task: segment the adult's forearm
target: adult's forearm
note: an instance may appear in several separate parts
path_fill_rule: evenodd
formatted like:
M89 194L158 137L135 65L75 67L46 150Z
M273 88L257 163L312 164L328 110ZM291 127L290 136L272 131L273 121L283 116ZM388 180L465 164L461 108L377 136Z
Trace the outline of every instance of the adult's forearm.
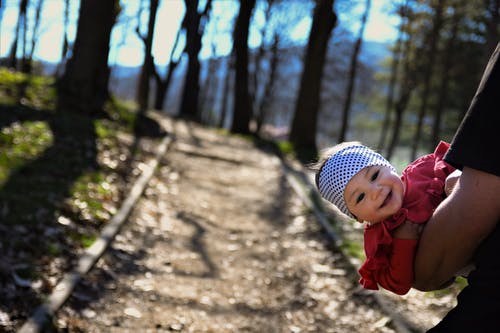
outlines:
M481 242L495 227L500 217L500 177L465 167L456 187L450 196L438 207L422 232L415 258L415 280L414 287L421 290L431 290L440 289L461 268L469 262L476 248Z

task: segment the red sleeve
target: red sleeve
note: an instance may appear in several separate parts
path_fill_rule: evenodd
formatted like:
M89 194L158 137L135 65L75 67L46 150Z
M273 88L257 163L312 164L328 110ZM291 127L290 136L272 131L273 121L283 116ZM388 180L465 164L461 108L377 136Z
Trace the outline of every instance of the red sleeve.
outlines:
M412 286L414 278L414 272L413 268L415 251L416 250L417 240L411 239L398 239L394 238L392 245L392 253L389 259L389 266L382 268L376 272L376 278L380 286L399 295L403 295L407 293Z

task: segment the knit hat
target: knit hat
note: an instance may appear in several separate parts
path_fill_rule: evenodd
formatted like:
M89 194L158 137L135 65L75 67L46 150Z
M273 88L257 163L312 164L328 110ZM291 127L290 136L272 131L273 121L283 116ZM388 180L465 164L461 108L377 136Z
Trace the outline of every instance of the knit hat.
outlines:
M326 160L320 172L318 184L319 191L323 198L334 204L342 212L351 218L355 218L350 212L347 207L344 198L344 191L347 184L351 178L364 168L377 165L389 167L392 171L396 172L395 168L380 154L365 146L361 145L353 145L342 149L335 153Z

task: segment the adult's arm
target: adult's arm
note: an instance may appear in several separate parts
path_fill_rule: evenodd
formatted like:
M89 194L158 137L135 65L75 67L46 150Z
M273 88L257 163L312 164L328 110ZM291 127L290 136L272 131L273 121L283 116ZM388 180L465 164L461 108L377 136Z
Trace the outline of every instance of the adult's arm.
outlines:
M440 289L445 283L451 279L458 270L469 263L476 248L481 242L495 227L500 217L500 177L475 169L465 167L454 191L438 207L422 232L415 258L415 278L414 287L423 291Z

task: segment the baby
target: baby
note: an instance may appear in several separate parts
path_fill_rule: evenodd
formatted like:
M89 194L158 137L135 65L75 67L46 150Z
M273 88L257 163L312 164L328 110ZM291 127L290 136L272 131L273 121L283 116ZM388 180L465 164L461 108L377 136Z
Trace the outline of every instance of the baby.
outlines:
M451 191L461 172L442 160L449 147L448 143L440 142L433 153L420 157L405 168L400 177L392 165L381 155L358 142L346 142L329 149L313 168L316 172L316 185L322 197L332 203L344 214L361 222L366 221L364 232L364 244L366 259L359 270L361 276L360 283L364 288L377 290L379 285L384 288L400 295L406 294L412 286L414 277L413 263L419 236L424 224L431 216L434 210Z

